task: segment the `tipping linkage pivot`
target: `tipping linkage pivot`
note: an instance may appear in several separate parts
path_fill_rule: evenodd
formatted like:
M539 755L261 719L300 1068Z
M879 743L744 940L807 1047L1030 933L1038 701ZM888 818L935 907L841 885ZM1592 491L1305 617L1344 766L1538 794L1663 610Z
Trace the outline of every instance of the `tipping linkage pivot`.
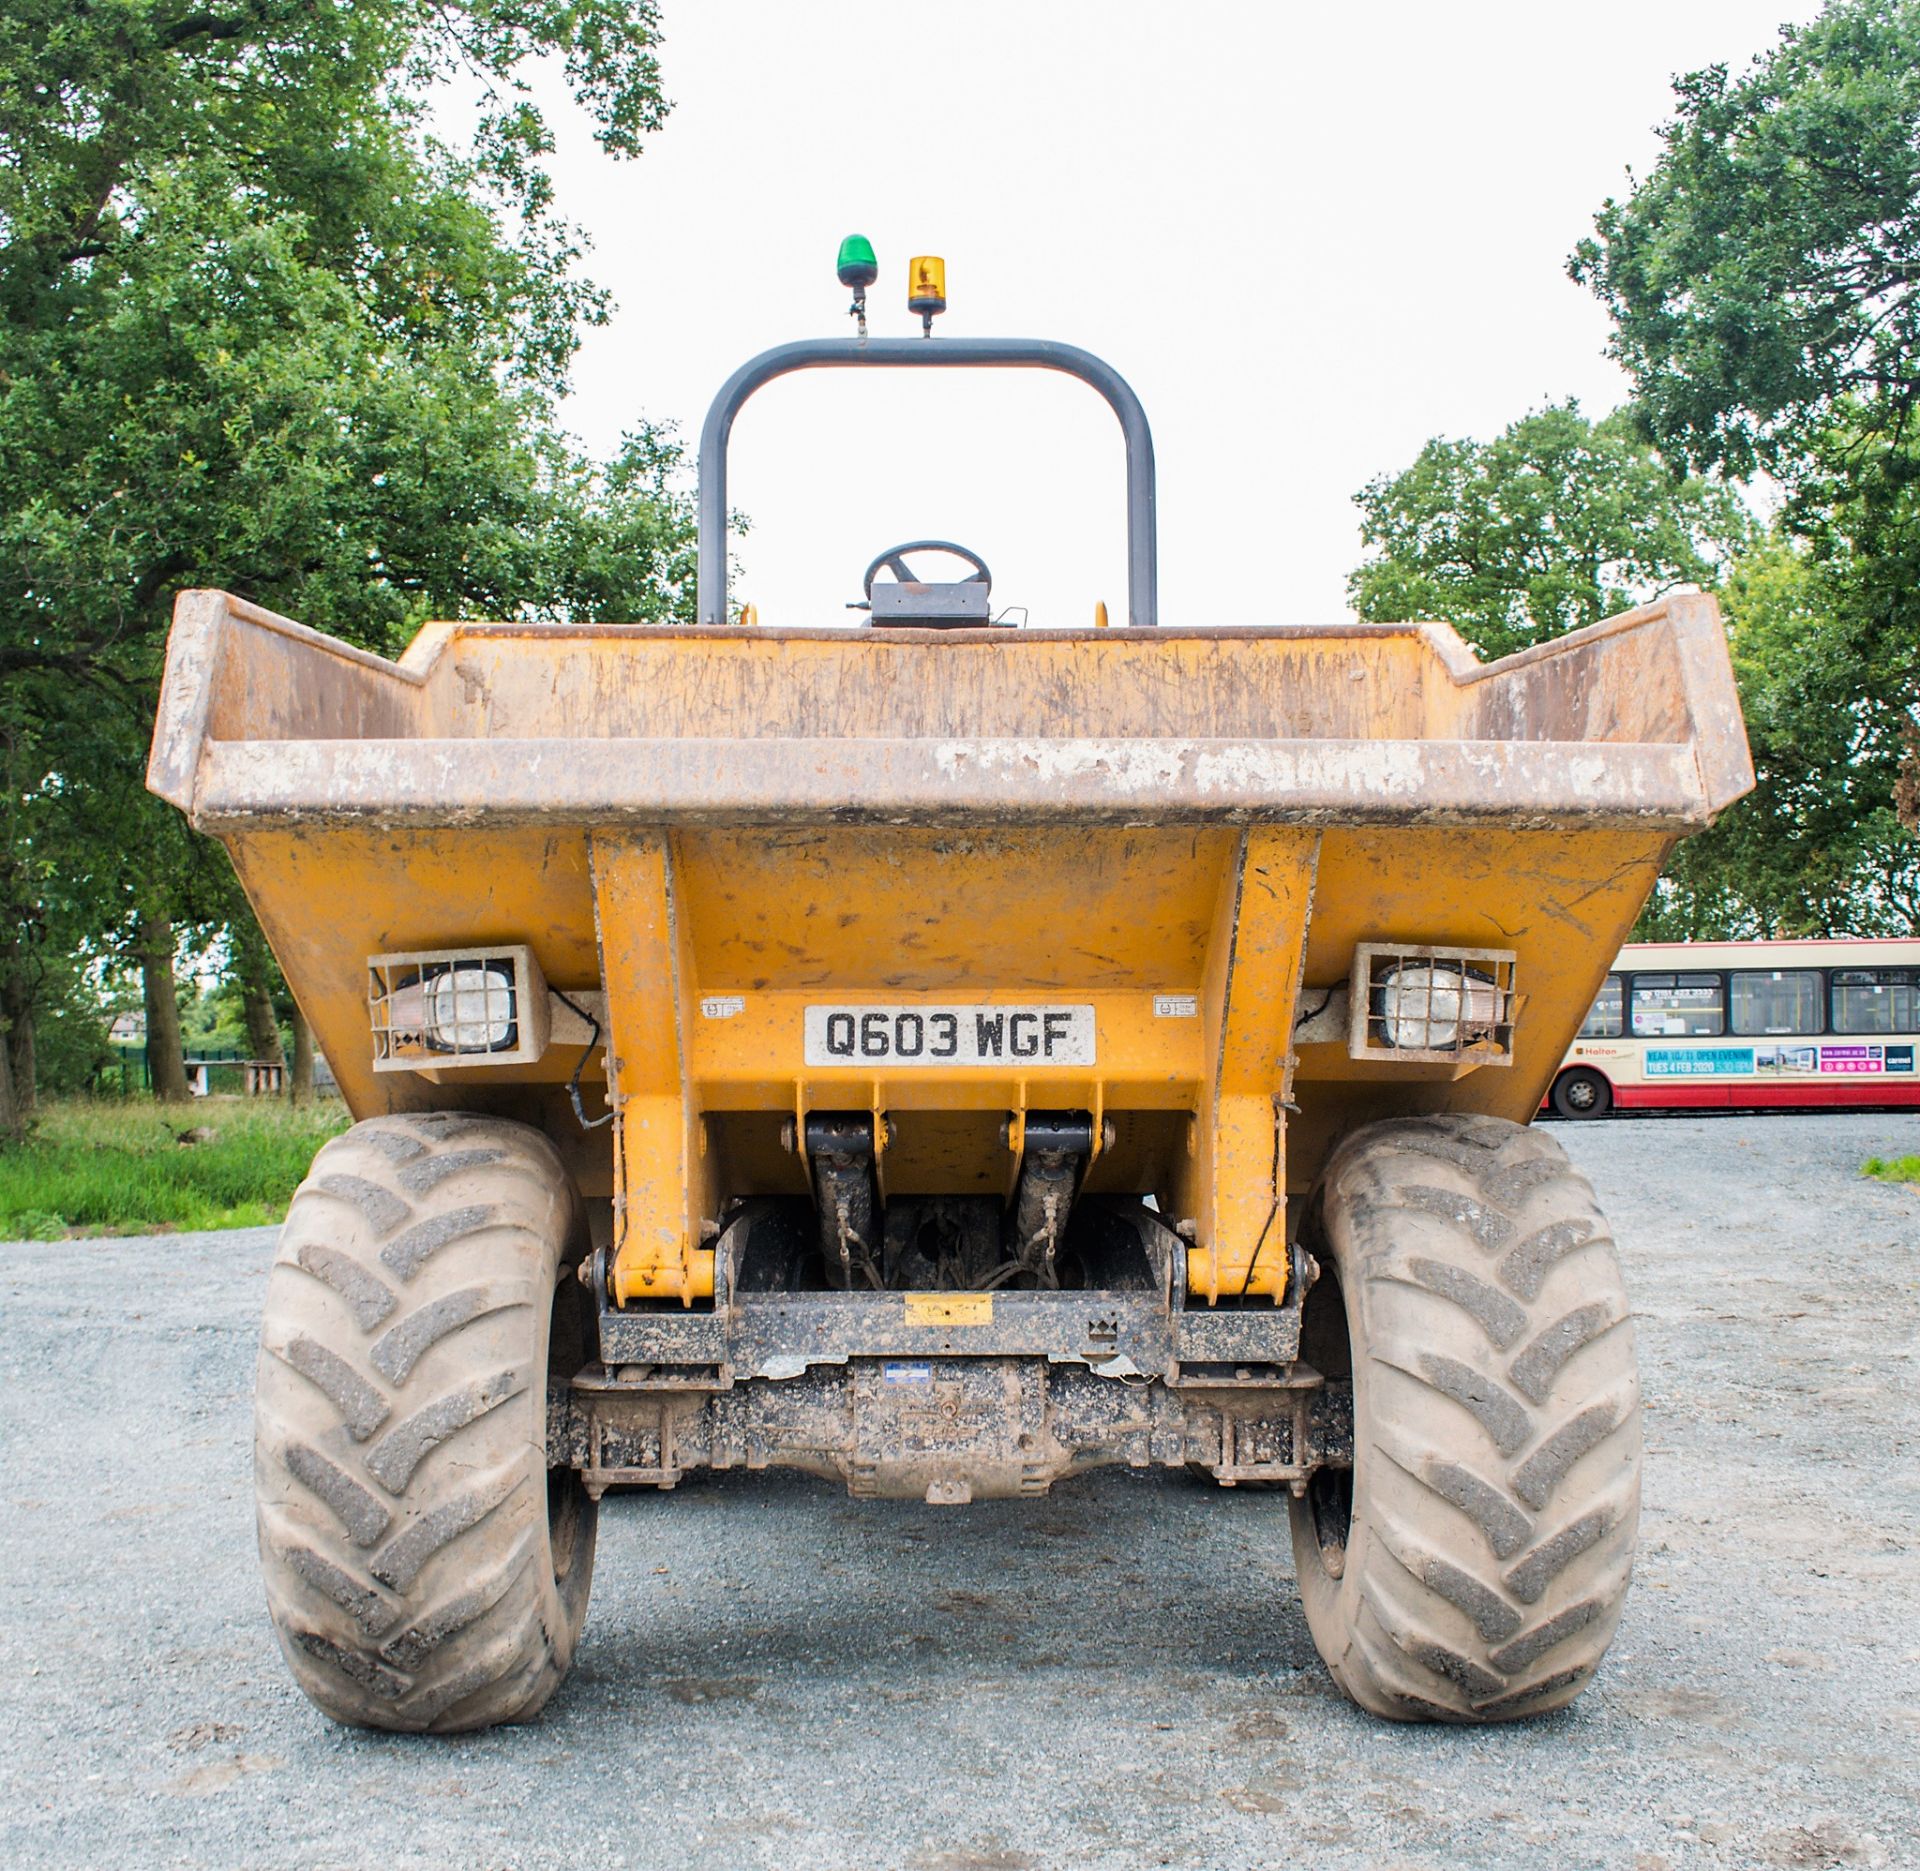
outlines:
M1057 1259L1074 1201L1093 1152L1093 1121L1089 1112L1027 1112L1022 1129L1022 1154L1009 1222L1009 1262L1017 1272L1031 1276L1037 1287L1053 1291L1060 1286Z
M806 1116L804 1134L818 1212L822 1255L830 1276L836 1273L843 1290L853 1291L856 1270L871 1288L883 1290L885 1283L876 1256L879 1243L880 1215L876 1189L874 1119L870 1113L815 1113Z

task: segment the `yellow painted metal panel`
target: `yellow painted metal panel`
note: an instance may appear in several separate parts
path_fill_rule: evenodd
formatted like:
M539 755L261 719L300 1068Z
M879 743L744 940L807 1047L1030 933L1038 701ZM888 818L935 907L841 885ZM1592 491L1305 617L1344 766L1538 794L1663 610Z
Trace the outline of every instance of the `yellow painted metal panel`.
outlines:
M881 999L871 989L716 996L729 1010L717 1015L695 1007L691 1053L695 1098L711 1121L726 1113L870 1110L889 1113L897 1131L884 1160L888 1186L897 1193L1002 1193L1013 1164L999 1133L1008 1113L1050 1108L1190 1115L1197 1109L1206 1072L1201 1019L1156 1013L1156 992L1076 989L1077 999L1095 1010L1096 1058L1091 1066L1029 1062L916 1068L904 1061L881 1071L865 1064L807 1065L802 1051L805 1006L823 997L854 1009ZM1106 1154L1100 1187L1150 1189L1163 1132L1119 1126L1114 1149ZM767 1163L763 1152L757 1173L732 1160L736 1194L773 1193L797 1187L784 1165ZM1015 977L1002 995L978 1000L981 1007L1029 1004L1041 996ZM911 1007L917 997L895 989L886 1004Z
M1190 989L1197 985L1219 876L1238 840L1231 828L1015 825L955 834L914 827L756 828L682 832L675 841L688 912L699 939L703 992L860 986L879 999L885 991L1018 996L1153 983Z
M1250 827L1222 878L1207 963L1203 999L1206 1078L1187 1171L1176 1182L1176 1203L1197 1230L1189 1270L1189 1290L1215 1303L1223 1294L1279 1296L1286 1281L1282 1101L1286 1094L1303 944L1311 910L1319 835L1302 827Z
M451 1099L411 1074L374 1075L366 993L368 957L379 953L526 942L548 980L563 989L593 988L600 978L585 835L529 827L401 832L362 824L257 828L228 841L236 869L354 1116L474 1102L457 1088ZM461 1074L462 1087L539 1080L564 1083L579 1054L568 1047L504 1075L484 1068Z
M1448 1067L1352 1060L1344 1043L1303 1046L1295 1085L1299 1113L1290 1124L1289 1187L1304 1190L1340 1133L1377 1116L1443 1109L1477 1111L1525 1122L1535 1112L1610 963L1651 890L1673 841L1658 833L1603 828L1549 829L1444 827L1330 828L1322 846L1314 917L1308 934L1304 976L1309 1008L1320 990L1345 983L1355 943L1368 940L1507 948L1517 953L1516 986L1523 999L1511 1067L1484 1067L1456 1080Z
M818 1108L891 1113L880 1173L896 1192L1005 1191L1026 1111L1081 1107L1114 1124L1088 1187L1157 1194L1196 1234L1196 1291L1272 1291L1277 1191L1306 1187L1338 1133L1381 1116L1443 1107L1530 1116L1678 831L1702 824L1751 781L1719 623L1709 599L1675 599L1484 668L1438 626L1269 630L893 633L432 626L397 667L216 593L182 597L155 739L151 784L221 833L356 1115L422 1106L499 1111L541 1125L593 1192L618 1185L622 1290L684 1303L705 1291L703 1231L725 1195L806 1189L803 1161L780 1147L781 1119ZM581 1131L565 1100L583 1045L560 1043L531 1065L372 1075L364 966L371 953L525 941L559 989L605 989L620 1137ZM1510 1069L1352 1060L1341 1043L1302 1045L1287 1095L1295 1015L1343 983L1361 940L1513 950L1523 1005ZM930 1069L807 1065L800 1027L808 1003L907 1005L915 1001L1092 1005L1098 1039L1093 1065ZM583 1061L587 1106L599 1109L600 1060ZM712 997L741 1003L722 1020L699 1010Z
M1077 1002L1094 1008L1097 1062L1091 1066L1010 1059L996 1064L938 1066L898 1060L882 1067L867 1063L808 1065L802 1053L803 1009L820 1001L855 1009L883 998L864 985L855 990L740 995L740 1009L718 1017L696 1010L692 1043L693 1075L705 1109L796 1109L793 1086L804 1085L801 1109L978 1110L1085 1104L1088 1088L1098 1082L1122 1088L1115 1102L1141 1109L1192 1108L1191 1089L1202 1075L1201 1022L1156 1015L1152 989L1081 991ZM1046 995L1014 975L996 995L978 997L977 1006L1005 1008L1035 1003ZM906 1007L936 998L895 992L884 1003Z
M989 1292L909 1292L904 1295L904 1321L910 1325L948 1325L961 1327L990 1324L993 1317L993 1294Z
M1464 695L1441 667L1430 625L1319 633L1237 632L815 631L522 631L510 626L462 626L424 672L425 733L452 738L563 736L701 738L717 732L748 739L814 735L851 740L886 737L1111 735L1275 738L1375 734L1389 739L1454 734Z
M608 1075L615 1110L616 1156L613 1291L616 1302L710 1299L713 1289L713 1250L702 1243L701 1220L717 1215L715 1163L693 1093L687 1058L694 985L689 932L674 890L673 864L664 833L595 836L593 869L608 1018L614 1039Z

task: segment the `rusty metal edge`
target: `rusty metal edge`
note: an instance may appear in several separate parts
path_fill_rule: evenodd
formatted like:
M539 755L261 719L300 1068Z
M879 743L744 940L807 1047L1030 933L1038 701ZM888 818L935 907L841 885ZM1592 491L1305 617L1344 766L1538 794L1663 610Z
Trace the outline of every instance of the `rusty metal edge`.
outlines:
M192 814L201 829L326 818L428 826L563 820L597 822L896 820L910 822L978 815L1043 822L1055 819L1425 823L1701 825L1709 812L1691 744L1305 740L1075 740L603 739L553 740L209 742L201 761Z
M1753 786L1753 773L1717 605L1707 594L1679 593L1483 666L1453 629L1437 623L1219 627L1207 635L1235 640L1423 638L1462 690L1629 630L1660 627L1672 633L1692 732L1686 741L1655 747L1609 744L1609 759L1633 769L1630 786L1602 786L1571 814L1587 822L1665 823L1681 829L1703 825ZM148 773L148 786L206 827L312 814L322 801L293 783L294 749L319 743L269 742L269 762L249 763L242 743L214 742L207 733L213 696L232 630L240 624L281 635L406 688L420 690L452 643L464 636L519 637L551 634L551 625L435 622L422 627L398 664L221 591L191 590L178 593ZM788 785L762 788L725 779L714 789L684 784L711 756L708 743L593 742L596 763L624 748L633 781L641 782L647 762L630 751L652 747L652 767L675 769L678 795L635 817L746 816L797 806ZM410 796L360 804L328 795L330 813L465 823L465 785L449 790L448 755L469 759L471 744L425 741L354 743L390 774L412 766ZM1215 768L1311 745L1350 759L1355 748L1394 746L1413 749L1527 747L1578 759L1588 743L1107 742L1090 745L1092 765L1134 769L1143 749L1155 765L1168 753L1197 762L1207 749ZM1206 818L1256 816L1335 819L1352 803L1352 789L1282 786L1286 799L1207 784L1196 770L1194 788L1160 802L1178 815ZM894 816L1009 808L1001 785L957 794L948 774L933 796L889 801ZM579 639L740 636L739 628L595 625L566 631ZM516 741L512 768L545 767L550 788L555 753L583 752L580 742ZM862 789L830 802L812 785L801 815L815 817L824 802L848 816L890 815ZM1694 772L1691 787L1641 784L1641 768L1683 751ZM1036 811L1040 818L1118 805L1108 789L1092 797L1049 799ZM550 789L538 801L497 800L509 814L539 819L572 809ZM638 803L629 785L611 793L579 792L579 808L621 812ZM1064 630L1048 637L1166 642L1175 632ZM1459 798L1440 819L1512 818L1512 794L1502 809ZM818 761L824 748L845 755L844 743L785 741L787 758ZM1031 743L1028 763L1057 770L1064 743ZM779 640L846 640L844 629L768 631ZM936 759L965 761L971 742L928 742ZM898 637L984 637L1003 633L902 631ZM870 772L866 753L905 744L863 743L858 769ZM338 763L348 743L330 743L326 755Z
M225 643L229 599L218 591L190 590L176 596L147 772L148 789L181 809L192 810L197 771L205 744L214 688Z
M1710 819L1753 789L1756 781L1744 719L1718 604L1708 595L1679 596L1671 602L1668 615L1693 732L1692 743Z
M1374 641L1413 637L1427 642L1458 687L1467 688L1614 636L1663 624L1678 607L1708 606L1717 620L1717 604L1704 593L1676 593L1488 663L1449 625L1435 620L1377 623L1348 618L1326 625L1162 625L1157 628L1070 626L1029 626L1017 634L1061 641L1154 643L1196 635L1233 641ZM875 643L935 643L943 645L1006 641L1011 633L999 627L926 629L894 626L879 634L856 631L843 624L826 626L621 624L599 623L564 626L566 638L586 641L696 639L741 640L744 631L757 641L844 642L856 636ZM239 600L231 600L235 613L299 637L339 647L356 660L422 680L445 651L459 639L551 638L557 628L550 624L487 620L436 620L423 625L397 662L389 662Z
M191 588L176 593L147 772L148 790L186 811L193 812L205 750L211 744L208 727L214 694L234 625L239 623L296 640L320 654L361 667L407 688L421 688L450 628L446 626L425 625L406 654L425 644L431 653L417 668L398 664L226 592L209 588Z
M1034 627L1015 634L1003 628L921 630L895 626L873 640L933 642L1004 641L1014 634L1059 640L1166 642L1169 636L1201 635L1232 640L1378 640L1412 636L1428 640L1457 682L1466 687L1610 636L1656 625L1680 612L1692 617L1703 608L1717 620L1717 604L1707 593L1676 593L1486 664L1450 625L1432 620L1384 623L1344 619L1328 624L1165 626L1155 629L1076 626ZM198 587L176 593L175 623L214 600L231 618L298 640L326 653L417 686L453 639L464 637L591 640L741 639L743 633L762 640L845 641L862 634L844 626L708 626L598 623L571 625L493 620L435 620L424 623L396 662L223 591Z
M1450 626L1432 621L1411 627L1427 634L1451 666L1460 685L1465 688L1570 653L1607 638L1657 626L1671 619L1675 605L1689 602L1689 594L1669 594L1647 604L1511 653L1490 663L1481 662L1467 643ZM1458 648L1458 658L1449 656L1443 644L1449 641Z

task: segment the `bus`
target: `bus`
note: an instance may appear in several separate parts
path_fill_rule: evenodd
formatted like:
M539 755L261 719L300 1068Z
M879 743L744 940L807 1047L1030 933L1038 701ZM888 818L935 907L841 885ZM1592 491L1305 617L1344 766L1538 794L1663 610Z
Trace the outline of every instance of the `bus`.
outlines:
M1920 939L1810 939L1627 945L1610 971L1543 1103L1543 1110L1567 1119L1591 1119L1630 1109L1920 1108Z

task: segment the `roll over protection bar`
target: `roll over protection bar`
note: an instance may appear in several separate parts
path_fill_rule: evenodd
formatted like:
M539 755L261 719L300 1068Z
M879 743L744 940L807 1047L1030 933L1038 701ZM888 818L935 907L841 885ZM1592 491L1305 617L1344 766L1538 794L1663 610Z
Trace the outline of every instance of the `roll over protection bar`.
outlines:
M802 370L822 367L1029 368L1052 370L1078 378L1100 392L1118 417L1125 441L1128 544L1128 622L1137 628L1157 625L1157 535L1155 473L1151 432L1142 404L1124 378L1100 358L1076 347L1047 340L1007 338L806 339L767 350L745 363L721 386L704 420L699 451L697 616L701 625L725 624L728 606L727 515L727 450L733 421L748 398L772 379Z

